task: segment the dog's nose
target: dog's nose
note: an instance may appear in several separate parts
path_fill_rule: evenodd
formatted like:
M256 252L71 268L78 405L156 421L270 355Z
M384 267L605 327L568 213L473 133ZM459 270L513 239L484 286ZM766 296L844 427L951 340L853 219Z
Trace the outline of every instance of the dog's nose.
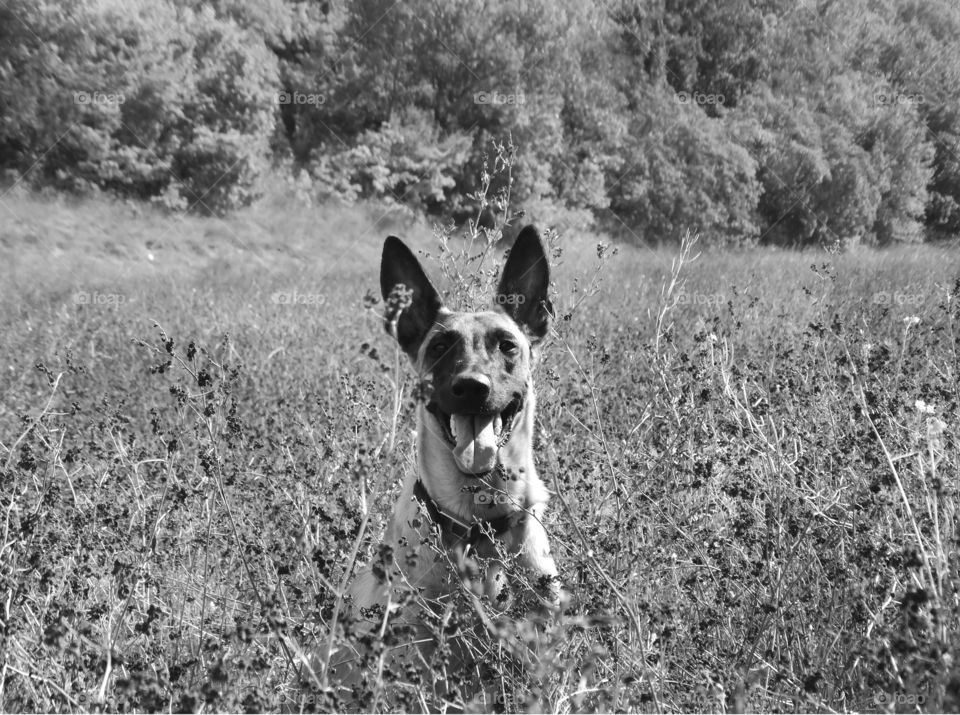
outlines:
M459 398L478 400L486 400L490 393L491 387L491 382L489 378L482 374L467 374L458 376L453 382L451 387L451 391L454 397Z

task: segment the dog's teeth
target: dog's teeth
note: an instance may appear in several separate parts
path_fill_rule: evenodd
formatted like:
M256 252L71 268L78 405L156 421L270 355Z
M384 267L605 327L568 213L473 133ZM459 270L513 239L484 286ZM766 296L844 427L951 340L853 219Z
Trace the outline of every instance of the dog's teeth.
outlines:
M499 437L502 432L503 428L503 421L501 415L497 414L494 421L494 430L495 434Z
M457 420L452 418L449 420L450 432L454 439L458 439L457 426Z

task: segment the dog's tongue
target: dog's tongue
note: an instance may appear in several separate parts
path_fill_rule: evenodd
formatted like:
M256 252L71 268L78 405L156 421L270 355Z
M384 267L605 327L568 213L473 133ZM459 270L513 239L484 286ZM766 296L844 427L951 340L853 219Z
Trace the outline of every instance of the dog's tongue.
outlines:
M492 470L496 464L497 448L494 425L495 415L451 415L455 422L456 446L453 451L454 457L461 471L471 474L478 474Z

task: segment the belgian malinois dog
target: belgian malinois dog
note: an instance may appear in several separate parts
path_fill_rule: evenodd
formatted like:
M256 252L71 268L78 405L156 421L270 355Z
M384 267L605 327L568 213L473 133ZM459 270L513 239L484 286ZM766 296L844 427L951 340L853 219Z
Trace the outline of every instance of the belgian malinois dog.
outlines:
M532 378L541 343L547 334L553 310L548 298L549 265L540 236L532 225L519 233L504 266L491 311L457 312L447 309L414 254L400 239L390 236L384 242L381 267L381 291L387 306L384 325L413 363L423 387L416 408L416 470L408 471L383 540L397 571L386 579L383 566L361 569L350 587L354 614L381 625L397 603L392 585L401 580L409 592L419 593L435 613L442 611L454 588L466 581L474 596L501 599L509 578L501 556L507 553L536 584L542 606L557 606L561 589L542 518L549 493L537 474L533 451L535 400ZM429 631L415 628L422 649L431 647ZM350 653L337 653L331 661L350 661ZM473 556L479 556L486 567L481 573Z

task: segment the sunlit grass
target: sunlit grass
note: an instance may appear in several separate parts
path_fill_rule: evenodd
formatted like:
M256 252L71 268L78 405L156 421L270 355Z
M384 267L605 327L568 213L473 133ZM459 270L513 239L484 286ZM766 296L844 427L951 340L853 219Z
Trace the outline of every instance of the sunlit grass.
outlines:
M547 526L574 606L553 632L552 660L536 673L512 677L506 706L597 710L877 709L886 697L923 698L929 709L954 709L957 608L956 544L956 269L943 248L923 247L849 253L704 253L681 268L674 291L664 292L677 251L620 246L599 259L596 236L561 236L556 278L558 330L539 373L539 465L554 498ZM293 671L321 639L364 507L374 514L364 548L372 547L411 455L412 416L406 400L395 452L388 451L392 380L413 377L394 374L394 349L365 296L376 293L382 236L391 231L436 254L430 229L384 220L376 209L300 209L268 204L225 221L180 220L108 203L68 205L23 198L2 238L0 459L5 536L0 548L7 664L0 701L7 710L170 709L275 709L302 700ZM360 501L375 476L397 475L375 502ZM376 700L384 710L396 705L390 684Z

